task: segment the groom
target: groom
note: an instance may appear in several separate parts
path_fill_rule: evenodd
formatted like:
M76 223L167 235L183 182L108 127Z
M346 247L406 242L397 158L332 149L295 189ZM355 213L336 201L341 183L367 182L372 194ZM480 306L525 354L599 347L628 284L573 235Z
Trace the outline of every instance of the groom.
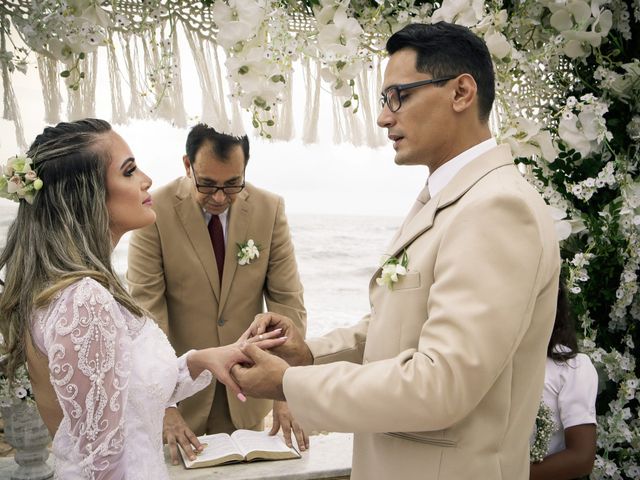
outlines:
M378 125L387 129L398 165L424 165L430 170L427 184L387 250L391 270L395 262L407 267L395 282L379 268L369 284L371 310L360 323L305 342L286 317L276 314L261 314L251 328L256 335L267 329L283 327L289 340L275 351L290 363L247 344L244 349L254 362L254 367L235 365L232 371L245 394L287 400L292 412L306 430L355 431L352 480L401 478L431 480L527 480L529 476L529 441L542 390L547 344L554 318L560 264L558 242L544 201L517 171L508 146L498 146L487 125L494 98L494 74L490 55L484 42L465 27L440 22L432 25L410 24L387 40L389 59L385 72Z

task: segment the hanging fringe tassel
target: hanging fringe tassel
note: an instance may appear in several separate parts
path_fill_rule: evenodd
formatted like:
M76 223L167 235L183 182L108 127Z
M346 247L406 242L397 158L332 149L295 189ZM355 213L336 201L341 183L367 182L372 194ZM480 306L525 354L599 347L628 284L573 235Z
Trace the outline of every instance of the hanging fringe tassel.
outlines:
M158 102L158 85L154 80L157 74L154 70L159 61L159 57L156 36L156 32L152 31L152 36L148 41L142 42L142 61L136 57L136 63L144 73L144 77L146 84L145 92L147 93L146 112L143 112L143 117L149 117L156 120L160 116L159 111L160 105ZM140 45L137 41L135 45Z
M123 47L123 55L130 92L130 102L127 115L129 119L133 118L138 119L144 117L145 104L138 85L137 70L137 64L134 60L134 54L136 37L129 35L119 34L120 40Z
M110 33L109 44L107 47L107 57L111 96L111 109L112 113L111 118L111 122L118 124L128 124L128 118L126 114L122 92L120 76L120 72L115 44L113 37Z
M344 119L343 108L342 106L343 102L342 100L334 96L331 97L333 120L333 124L334 128L333 135L333 143L338 144L342 143L346 137L346 128L343 124Z
M84 73L85 77L79 83L79 88L76 90L68 89L68 103L67 108L69 121L73 121L89 117L95 117L95 98L96 82L97 56L96 52L87 53L85 59L79 62L80 71ZM70 70L73 66L73 60L65 62L67 70Z
M183 27L191 52L196 68L202 93L202 102L201 121L220 131L229 131L231 128L231 122L228 117L225 106L225 97L223 91L222 79L220 73L220 65L216 47L209 42L205 42L199 37L197 33L191 30L187 27Z
M49 124L58 124L61 120L62 96L60 90L60 78L58 70L58 61L41 55L37 55L38 70L43 97L44 105L45 122Z
M2 63L2 78L4 95L3 98L3 118L7 120L13 121L15 131L16 141L20 150L26 150L27 146L25 141L22 120L12 84L9 70L7 63ZM0 53L6 53L6 49L5 26L8 25L8 21L4 16L0 16Z
M305 116L303 126L303 135L302 140L304 144L315 143L318 141L318 130L319 112L321 85L320 70L320 62L316 60L314 63L315 71L315 76L311 71L310 59L306 58L302 61L304 84L306 94L305 111Z
M213 42L209 49L213 54L215 69L214 68L216 83L216 97L214 97L214 102L219 102L221 115L218 122L224 125L223 131L228 131L230 133L236 132L239 134L244 134L244 129L242 122L238 101L234 101L230 103L231 113L231 120L227 114L228 96L224 81L221 73L222 69L218 52L219 46Z
M288 74L286 80L286 85L284 93L283 103L278 107L278 114L274 131L274 139L288 141L292 139L295 132L293 122L293 74Z
M357 85L359 93L360 103L360 110L364 116L364 141L367 146L373 147L377 147L384 144L384 137L382 134L382 129L378 128L376 122L377 118L376 113L379 109L377 102L373 102L372 98L377 99L378 92L376 82L372 81L371 77L375 78L376 72L375 73L376 65L374 64L371 70L365 69L357 76ZM379 61L377 67L380 68Z
M178 43L178 33L176 29L171 36L172 40L173 63L172 68L172 84L170 88L170 98L172 122L173 125L179 128L185 128L187 125L187 115L184 106L184 100L181 69L181 61Z

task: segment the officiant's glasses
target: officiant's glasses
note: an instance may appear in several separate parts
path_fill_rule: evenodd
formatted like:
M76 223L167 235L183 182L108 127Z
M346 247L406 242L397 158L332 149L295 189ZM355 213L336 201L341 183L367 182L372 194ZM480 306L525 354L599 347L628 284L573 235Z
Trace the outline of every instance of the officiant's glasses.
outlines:
M237 185L216 186L214 185L204 185L199 183L193 167L191 167L195 185L198 192L207 195L215 195L221 189L226 196L231 195L239 193L245 188L245 184L244 179L241 184Z
M453 79L456 76L448 76L440 78L424 80L410 83L395 85L388 88L381 93L380 104L383 109L386 104L391 112L396 112L402 107L402 98L400 94L402 91L426 85L438 83Z

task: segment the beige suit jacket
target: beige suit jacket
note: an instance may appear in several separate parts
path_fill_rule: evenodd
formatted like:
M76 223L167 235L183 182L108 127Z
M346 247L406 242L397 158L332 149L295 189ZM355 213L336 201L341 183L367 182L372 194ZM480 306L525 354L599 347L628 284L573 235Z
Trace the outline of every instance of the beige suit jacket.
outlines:
M352 480L394 479L451 480L525 480L529 478L528 442L541 396L544 374L546 349L555 315L559 268L559 248L552 221L543 200L525 181L513 163L509 148L501 145L474 160L463 169L407 223L389 247L389 255L409 254L408 271L391 289L376 284L377 270L370 283L371 312L359 324L308 342L318 365L288 368L284 378L284 391L293 414L306 430L355 431Z
M303 289L301 285L282 198L248 184L230 207L223 278L220 285L214 253L202 210L193 198L191 180L184 176L157 190L152 196L157 217L156 223L134 232L129 245L127 280L133 297L149 310L166 334L179 355L190 349L200 349L233 343L248 327L256 314L263 312L265 301L268 310L289 316L303 332L306 325L306 314L303 304ZM196 434L203 434L211 408L215 389L213 385L180 403L179 407L186 421ZM244 405L232 395L227 395L231 417L236 428L249 428L259 423L271 408L273 402L249 398ZM243 243L252 238L260 248L259 258L241 267L237 261L238 243Z

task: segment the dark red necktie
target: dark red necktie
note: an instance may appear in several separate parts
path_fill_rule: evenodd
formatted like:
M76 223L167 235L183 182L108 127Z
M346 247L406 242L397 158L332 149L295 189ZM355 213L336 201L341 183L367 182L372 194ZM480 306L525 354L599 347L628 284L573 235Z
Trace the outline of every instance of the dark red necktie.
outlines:
M222 225L218 215L212 215L212 216L208 224L208 229L214 251L219 275L220 282L222 281L225 253L225 245Z

